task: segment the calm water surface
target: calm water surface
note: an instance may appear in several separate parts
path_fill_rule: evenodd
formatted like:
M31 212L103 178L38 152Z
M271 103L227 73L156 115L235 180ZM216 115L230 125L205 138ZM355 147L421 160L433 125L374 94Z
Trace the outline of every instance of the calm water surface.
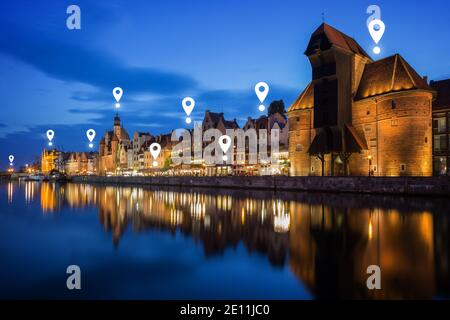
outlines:
M301 193L279 193L241 190L120 187L93 185L25 182L27 183L0 183L0 298L179 299L254 299L383 298L450 298L450 199ZM82 291L66 290L66 267L73 264L79 265L82 271ZM369 292L366 287L367 267L373 264L380 265L382 273L382 290Z

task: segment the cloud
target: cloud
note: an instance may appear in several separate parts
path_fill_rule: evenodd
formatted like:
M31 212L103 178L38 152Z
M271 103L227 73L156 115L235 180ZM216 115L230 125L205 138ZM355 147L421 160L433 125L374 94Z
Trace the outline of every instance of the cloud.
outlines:
M115 111L112 96L112 87L121 86L124 90L124 97L121 102L122 107L118 110L125 127L131 136L135 130L150 130L152 134L168 133L177 128L185 127L185 114L181 106L181 101L187 91L196 101L196 106L191 116L194 121L201 121L206 110L217 112L224 112L226 119L237 118L242 126L248 116L256 117L262 114L257 110L259 102L251 85L239 90L201 88L196 79L177 72L170 72L154 68L144 68L126 65L126 62L106 52L102 52L89 46L91 42L82 37L71 43L72 38L53 30L21 26L5 22L0 19L0 28L8 32L0 32L0 53L12 58L7 70L13 70L16 64L26 64L14 79L7 77L0 78L12 88L16 88L14 81L26 80L21 90L35 89L26 95L30 102L39 101L42 106L40 111L35 113L27 99L16 99L24 95L20 92L10 96L11 114L6 114L0 125L0 144L5 147L0 153L0 165L10 152L17 155L18 163L32 160L34 155L38 155L46 145L45 130L51 127L57 132L57 144L66 150L81 151L86 149L86 140L85 131L92 126L100 138L104 131L111 128ZM265 102L267 106L274 99L284 99L287 107L296 97L300 90L281 87L271 84L270 91ZM24 68L39 71L39 76L29 77L30 73ZM42 73L52 80L47 82ZM45 117L41 113L42 109L46 111Z
M0 33L0 51L24 62L43 72L50 77L59 79L64 81L85 83L104 90L109 94L113 87L121 86L125 92L136 93L140 92L164 94L173 94L188 90L192 90L197 87L197 82L191 77L177 73L160 70L153 68L129 67L122 61L104 52L63 42L58 39L48 37L36 31L27 30L22 27L0 21L0 29L9 31Z

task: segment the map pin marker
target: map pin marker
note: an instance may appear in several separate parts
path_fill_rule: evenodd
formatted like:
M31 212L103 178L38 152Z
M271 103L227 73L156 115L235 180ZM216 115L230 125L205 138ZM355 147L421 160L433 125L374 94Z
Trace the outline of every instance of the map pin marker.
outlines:
M49 141L49 146L52 146L53 145L52 141L54 137L55 134L53 130L47 130L46 134Z
M119 102L123 94L123 92L122 88L118 87L115 87L112 92L114 97L117 102L115 106L117 107L115 108L120 108L120 104Z
M262 111L266 110L265 109L265 106L262 104L266 98L269 92L269 87L267 83L263 82L260 82L256 84L255 88L255 92L257 96L261 103L260 107L259 105L259 110Z
M153 162L153 166L157 166L157 162L156 160L158 157L161 151L161 147L160 144L156 143L152 143L149 148L149 150L152 156L155 161Z
M95 138L96 134L96 133L94 129L90 129L86 131L86 133L87 137L90 142L89 147L92 148L93 148L93 143L92 143Z
M182 101L182 106L186 114L187 114L186 123L189 124L191 123L191 118L189 117L193 110L195 105L195 102L193 98L189 97L185 97Z
M226 154L229 149L231 145L231 139L229 136L225 135L224 135L219 138L219 144L223 152ZM228 161L226 160L228 159L226 155L224 155L223 158L224 161Z
M376 45L378 45L379 42L383 36L385 31L385 24L379 19L375 19L370 22L368 26L369 32L372 38ZM377 46L375 46L373 50L374 54L379 54L382 50ZM376 26L378 26L377 30Z
M10 165L12 165L13 161L14 163L14 158L16 158L12 155L9 155L8 159L9 158Z

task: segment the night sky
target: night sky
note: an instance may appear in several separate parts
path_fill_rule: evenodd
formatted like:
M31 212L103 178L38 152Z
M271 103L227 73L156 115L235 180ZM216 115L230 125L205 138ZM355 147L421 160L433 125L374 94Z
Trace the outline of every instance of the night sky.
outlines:
M261 116L253 86L260 81L266 81L271 89L265 105L276 99L283 99L288 107L310 81L311 71L308 60L303 54L311 33L321 24L323 11L327 23L356 39L367 52L371 53L374 45L366 26L366 8L371 4L379 5L386 30L380 45L382 52L376 59L399 53L422 75L438 81L450 77L450 28L448 24L449 3L445 0L377 1L228 0L189 0L141 1L119 0L97 1L12 0L2 2L0 13L0 171L7 168L9 154L14 154L16 167L33 161L46 145L46 129L55 130L55 145L67 151L88 151L85 131L90 128L97 130L96 145L106 129L111 127L115 111L112 90L116 85L125 89L119 113L130 136L137 130L158 134L185 127L185 115L181 105L182 97L191 96L197 101L192 117L199 122L206 109L225 113L225 118L236 119L242 125L249 116ZM81 30L68 30L66 26L66 9L72 3L81 7Z

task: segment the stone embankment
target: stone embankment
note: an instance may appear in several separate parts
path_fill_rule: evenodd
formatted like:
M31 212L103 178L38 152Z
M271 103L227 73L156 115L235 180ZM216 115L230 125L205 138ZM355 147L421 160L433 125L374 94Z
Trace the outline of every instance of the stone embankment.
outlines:
M185 176L167 177L114 177L92 176L80 176L69 179L73 182L82 183L111 184L144 186L145 185L166 186L187 187L220 188L253 189L283 191L304 191L358 193L383 194L422 195L445 196L450 196L450 177L300 177L266 176L243 177L239 176L211 177L189 177Z

